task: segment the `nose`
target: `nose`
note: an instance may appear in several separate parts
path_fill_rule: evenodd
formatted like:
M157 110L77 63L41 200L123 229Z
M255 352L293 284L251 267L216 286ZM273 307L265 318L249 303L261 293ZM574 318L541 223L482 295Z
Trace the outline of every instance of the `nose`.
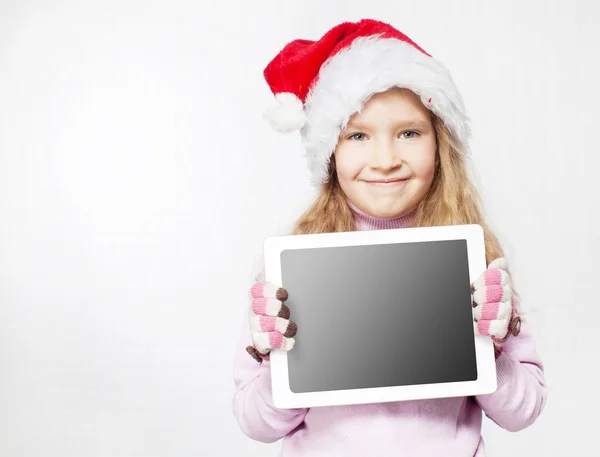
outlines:
M375 145L371 166L373 169L380 169L389 170L398 167L402 162L397 146L387 141L382 141Z

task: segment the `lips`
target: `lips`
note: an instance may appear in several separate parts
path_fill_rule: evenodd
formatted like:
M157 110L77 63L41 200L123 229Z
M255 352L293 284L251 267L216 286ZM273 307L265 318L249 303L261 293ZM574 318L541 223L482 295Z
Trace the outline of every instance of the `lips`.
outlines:
M373 183L391 183L405 181L409 178L392 178L394 179L390 179L372 180L366 182Z
M396 178L394 179L386 179L366 181L366 183L372 186L383 188L403 188L408 180L408 178Z

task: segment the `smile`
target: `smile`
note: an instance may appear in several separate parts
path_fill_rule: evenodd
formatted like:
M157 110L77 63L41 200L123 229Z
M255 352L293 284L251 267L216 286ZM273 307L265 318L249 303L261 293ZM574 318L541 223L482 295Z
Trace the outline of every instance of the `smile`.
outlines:
M370 181L366 181L369 185L373 185L374 186L387 188L388 187L393 187L395 188L404 186L408 179L398 179L396 180L384 180Z

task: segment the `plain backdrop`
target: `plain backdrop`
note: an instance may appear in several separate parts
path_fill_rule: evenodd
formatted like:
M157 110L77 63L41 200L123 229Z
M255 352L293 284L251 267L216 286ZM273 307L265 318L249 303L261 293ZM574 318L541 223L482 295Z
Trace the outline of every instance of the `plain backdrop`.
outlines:
M505 431L485 418L483 430L489 456L597 456L599 297L598 293L600 152L598 142L600 4L595 1L518 0L490 3L473 0L265 1L5 1L0 1L0 455L8 457L91 457L276 456L281 445L256 443L242 433L233 415L233 356L248 304L248 292L265 237L287 230L314 196L298 134L276 134L261 116L275 102L261 74L264 67L286 43L296 38L317 39L338 22L369 17L391 22L449 68L466 101L474 132L471 165L490 223L502 242L546 368L549 397L546 409L534 425L516 434Z

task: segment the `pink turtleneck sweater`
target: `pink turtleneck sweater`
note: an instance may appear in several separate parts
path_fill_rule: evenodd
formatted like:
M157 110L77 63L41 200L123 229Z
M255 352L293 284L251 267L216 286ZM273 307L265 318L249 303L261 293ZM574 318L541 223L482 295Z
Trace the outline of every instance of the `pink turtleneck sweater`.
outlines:
M302 409L280 410L273 406L269 360L259 365L244 349L252 343L249 324L244 326L234 364L234 377L236 389L233 404L234 413L243 432L252 439L264 442L275 442L283 437L280 457L293 457L302 456L319 457L410 456L485 457L484 443L481 434L482 412L501 427L510 431L518 431L532 424L543 410L547 396L542 363L537 354L529 326L523 320L520 335L509 338L496 362L497 366L498 390L492 394L470 397L437 399L361 405L335 406ZM412 219L410 215L392 219L377 219L365 213L350 202L355 215L357 230L370 230L410 227ZM299 328L297 338L302 336Z

